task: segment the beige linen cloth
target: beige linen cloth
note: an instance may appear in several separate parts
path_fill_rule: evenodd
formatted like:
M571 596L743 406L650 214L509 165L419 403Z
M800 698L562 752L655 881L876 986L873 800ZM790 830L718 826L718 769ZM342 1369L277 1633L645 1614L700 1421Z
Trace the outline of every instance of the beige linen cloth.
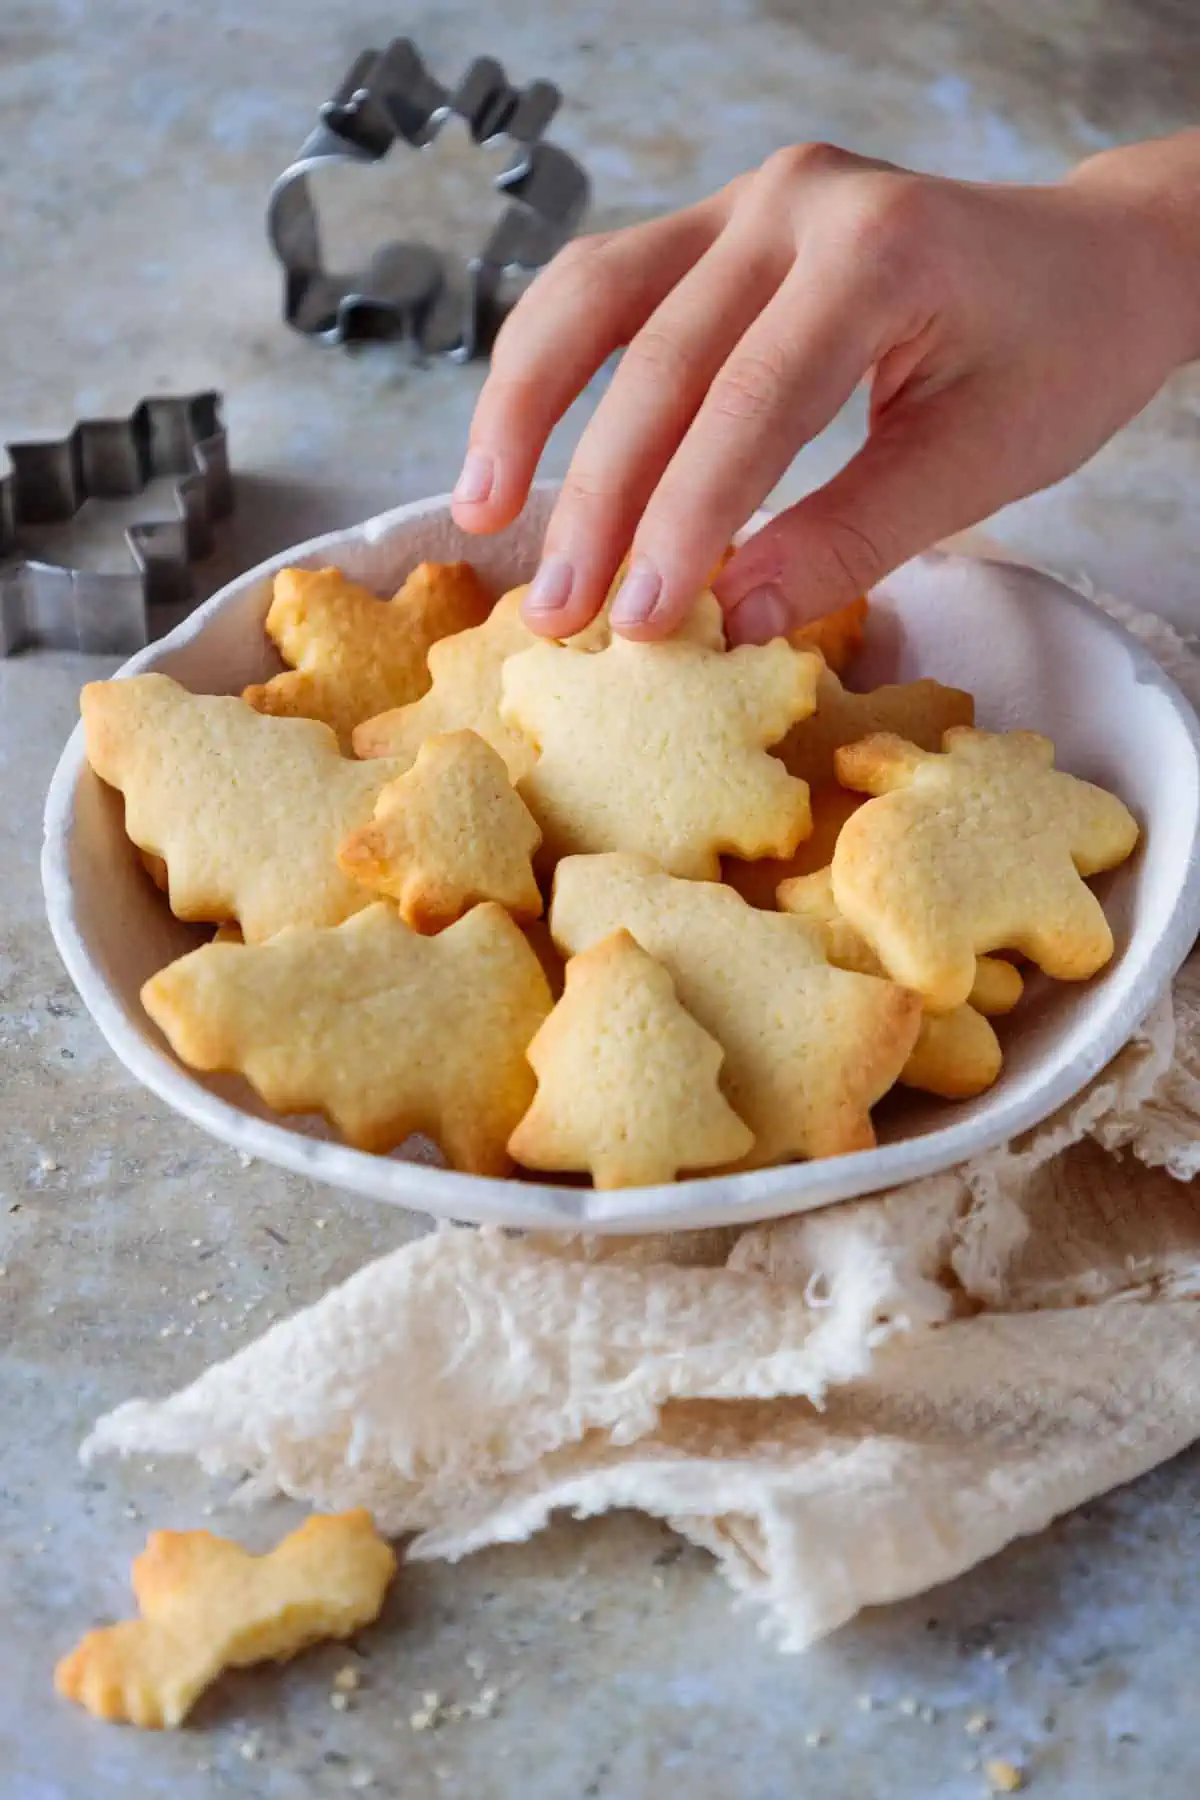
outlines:
M280 1491L328 1508L367 1504L387 1531L414 1534L410 1556L455 1558L486 1544L528 1537L558 1508L586 1517L614 1507L642 1508L709 1550L733 1587L758 1601L783 1647L800 1649L869 1606L942 1582L1089 1497L1134 1477L1200 1437L1200 1184L1189 1185L1200 1166L1200 952L1134 1040L1071 1106L1022 1140L956 1170L877 1197L742 1231L568 1243L447 1227L386 1256L169 1399L125 1404L95 1427L84 1453L193 1454L209 1472L244 1474L247 1497ZM1143 639L1198 703L1200 661L1168 626L1103 602Z

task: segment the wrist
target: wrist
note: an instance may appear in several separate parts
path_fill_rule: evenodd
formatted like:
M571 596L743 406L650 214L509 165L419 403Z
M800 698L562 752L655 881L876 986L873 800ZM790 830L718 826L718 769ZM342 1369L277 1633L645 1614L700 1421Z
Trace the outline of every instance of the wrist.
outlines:
M1112 229L1120 232L1128 268L1141 285L1143 300L1153 302L1156 317L1174 367L1200 357L1200 130L1191 130L1169 138L1106 151L1081 163L1065 179L1063 186L1103 208Z

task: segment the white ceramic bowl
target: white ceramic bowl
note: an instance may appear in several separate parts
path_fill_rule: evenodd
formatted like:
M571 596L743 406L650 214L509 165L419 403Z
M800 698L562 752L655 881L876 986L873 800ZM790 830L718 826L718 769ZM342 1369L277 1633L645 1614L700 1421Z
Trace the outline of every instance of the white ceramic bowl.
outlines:
M1092 982L1076 986L1033 983L1020 1012L1004 1024L1005 1071L990 1092L967 1103L910 1102L882 1108L879 1149L847 1157L602 1194L579 1187L480 1178L348 1149L307 1127L270 1116L242 1080L199 1076L179 1065L139 1005L143 980L205 935L172 918L123 833L121 801L90 773L79 728L65 748L47 800L43 877L50 926L68 971L107 1042L134 1075L185 1117L242 1151L345 1189L449 1218L522 1226L622 1231L749 1221L822 1206L936 1172L999 1144L1036 1124L1078 1092L1126 1041L1180 965L1200 929L1200 733L1186 701L1139 644L1073 592L1031 571L936 555L916 560L874 594L869 649L856 673L862 685L926 675L972 690L985 728L1033 727L1055 738L1062 767L1115 789L1145 826L1142 847L1130 864L1109 878L1103 894L1119 947L1113 963ZM471 540L454 528L444 497L420 503L301 546L232 582L168 637L133 658L120 674L162 670L195 691L233 693L279 668L262 629L273 571L284 564L336 565L381 593L391 592L421 558L473 560L500 590L530 577L554 489L538 488L521 520L498 539Z

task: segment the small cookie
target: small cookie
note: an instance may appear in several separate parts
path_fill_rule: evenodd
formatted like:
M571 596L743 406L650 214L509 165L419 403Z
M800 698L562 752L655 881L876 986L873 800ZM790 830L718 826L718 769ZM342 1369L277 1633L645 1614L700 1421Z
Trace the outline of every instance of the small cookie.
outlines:
M930 1010L949 1011L966 1000L976 980L976 954L996 949L1016 949L1057 980L1082 980L1097 972L1112 957L1113 938L1102 907L1082 878L1116 866L1130 856L1139 835L1136 821L1115 795L1055 769L1051 740L1026 731L998 735L959 728L946 734L944 754L930 754L892 735L875 736L837 752L837 773L844 785L876 797L848 821L837 841L831 877L837 907L865 937L893 978L923 994Z
M416 700L430 685L426 663L429 650L440 639L479 624L488 614L491 597L470 564L421 563L391 600L385 602L332 567L316 571L288 568L278 572L264 627L290 668L266 682L246 688L242 697L260 712L287 717L301 716L325 721L348 747L354 725L386 710Z
M827 785L810 791L811 834L799 843L791 857L785 859L767 858L751 861L728 857L722 859L721 878L752 905L764 910L775 910L777 889L784 880L813 873L831 862L837 837L847 818L865 802L863 797L835 785Z
M964 1004L947 1014L924 1016L917 1040L899 1078L900 1084L950 1099L967 1098L980 1094L993 1084L1002 1066L1002 1049L992 1028L979 1010ZM830 870L826 868L805 877L782 882L777 896L780 909L820 927L827 957L834 966L864 974L883 975L882 965L861 935L839 913L834 900Z
M836 782L835 756L838 749L873 733L892 732L925 749L940 750L945 730L973 723L974 705L971 695L930 680L884 686L860 695L847 690L833 671L824 669L818 680L815 711L791 729L775 751L791 773L815 787Z
M644 856L609 855L568 858L557 869L550 919L554 940L567 954L578 954L622 927L671 974L680 1003L726 1051L721 1088L757 1140L746 1164L756 1166L790 1157L834 1155L874 1145L870 1109L892 1085L909 1057L921 1023L919 998L888 981L837 970L825 958L820 930L799 919L752 909L729 887L667 876Z
M533 765L537 754L524 736L500 719L501 669L509 658L541 641L520 620L520 602L525 589L516 589L502 597L482 624L441 640L429 651L430 690L416 701L368 719L353 732L354 751L361 758L390 757L403 768L411 767L422 744L431 736L470 728L501 754L514 785Z
M475 733L467 730L432 737L423 744L412 768L380 791L372 822L351 833L338 849L338 862L345 873L361 884L396 901L403 918L418 931L433 932L454 921L475 904L490 899L505 907L518 922L536 918L542 912L542 900L530 861L541 840L540 831L510 783L503 758Z
M669 972L641 949L627 931L619 930L567 962L565 994L529 1045L528 1056L539 1081L534 1102L508 1141L510 1154L529 1169L590 1172L598 1190L674 1181L679 1171L711 1168L744 1158L753 1146L753 1134L726 1102L717 1082L724 1057L721 1047L679 1004Z
M766 749L811 708L820 659L794 651L785 641L719 653L679 639L644 645L616 636L605 650L588 655L545 641L504 665L502 718L525 733L540 754L517 784L544 836L548 857L612 850L650 855L668 872L696 879L716 879L722 850L746 857L788 856L810 828L808 793Z
M370 903L368 894L337 867L336 848L348 831L369 820L378 792L401 768L385 763L362 764L341 756L332 730L317 721L263 717L237 698L192 694L164 675L150 674L86 685L80 696L88 759L98 776L125 795L125 831L139 849L166 862L171 909L182 919L220 924L236 919L248 941L261 941L290 925L335 925Z
M863 645L870 602L864 597L859 597L833 612L818 617L789 635L789 640L796 649L819 651L830 670L839 676L844 673Z
M204 1531L154 1531L131 1571L140 1618L90 1632L55 1668L55 1689L99 1718L150 1728L178 1727L202 1693L226 1668L286 1660L317 1641L347 1638L377 1617L397 1566L395 1553L376 1531L369 1514L361 1509L337 1515L313 1516L266 1555L253 1556L237 1544Z
M538 958L503 909L487 902L432 938L413 932L384 903L376 903L335 930L295 929L261 945L206 945L159 971L142 988L142 1003L182 1061L205 1072L242 1073L274 1111L285 1114L321 1113L355 1147L385 1155L416 1132L432 1137L455 1168L493 1176L508 1172L507 1139L533 1098L534 1084L524 1051L553 1004Z

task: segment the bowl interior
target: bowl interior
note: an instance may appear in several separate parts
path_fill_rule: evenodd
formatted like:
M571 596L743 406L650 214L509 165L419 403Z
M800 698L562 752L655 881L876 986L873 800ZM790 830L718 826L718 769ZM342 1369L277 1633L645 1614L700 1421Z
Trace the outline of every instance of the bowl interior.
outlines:
M209 935L173 918L122 831L122 802L87 769L79 730L67 747L48 800L44 876L50 923L70 973L111 1046L136 1076L194 1121L247 1151L345 1187L446 1216L509 1224L619 1230L743 1221L830 1203L948 1167L1029 1127L1070 1098L1120 1047L1173 975L1200 927L1197 845L1200 828L1200 759L1194 715L1146 652L1083 599L1033 571L933 555L911 562L874 593L868 648L853 675L856 687L928 675L974 692L979 723L988 729L1034 728L1054 737L1060 766L1114 789L1133 808L1143 827L1143 846L1101 890L1118 944L1118 956L1096 980L1078 986L1033 982L1018 1015L1001 1025L1006 1067L994 1088L976 1100L952 1105L908 1097L879 1109L880 1149L827 1161L601 1195L577 1185L485 1180L430 1167L408 1155L372 1158L333 1142L318 1121L278 1121L240 1079L196 1076L178 1065L140 1007L139 989L150 974ZM499 593L532 574L553 489L540 488L517 524L493 540L470 539L453 525L444 499L423 503L300 547L231 584L169 637L136 656L122 673L162 670L196 692L233 693L281 666L261 629L276 567L336 565L380 593L390 593L420 560L471 559Z

